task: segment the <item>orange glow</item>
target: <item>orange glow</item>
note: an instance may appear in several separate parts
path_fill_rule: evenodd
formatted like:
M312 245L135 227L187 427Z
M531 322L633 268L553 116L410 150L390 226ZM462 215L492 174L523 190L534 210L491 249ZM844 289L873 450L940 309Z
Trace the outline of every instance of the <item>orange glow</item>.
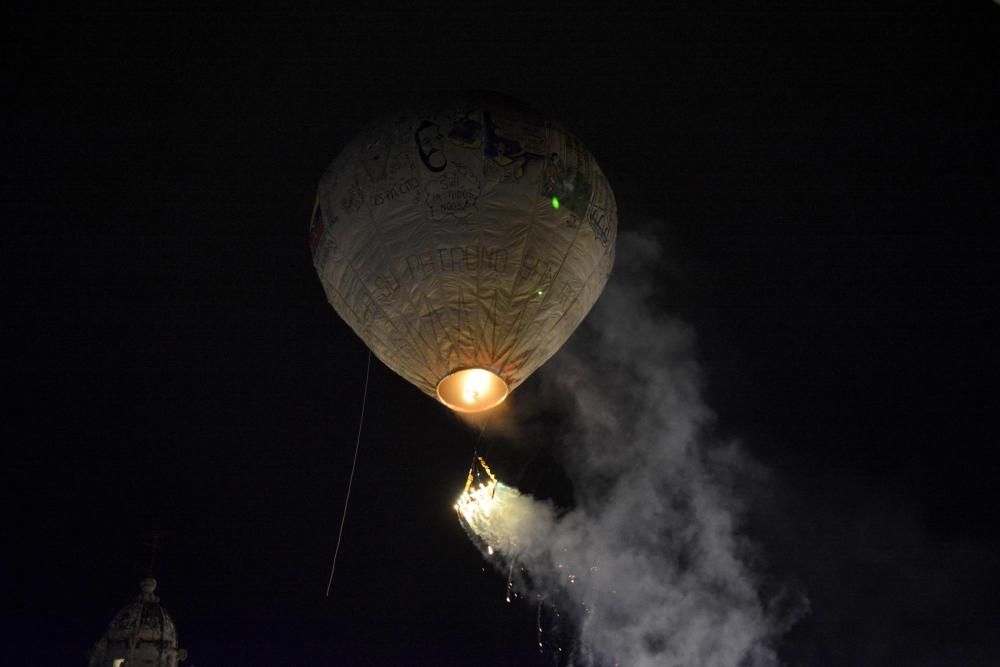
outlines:
M460 412L471 413L484 411L494 407L504 401L509 392L506 382L496 374L484 369L472 368L453 372L441 380L436 388L439 400L452 409Z

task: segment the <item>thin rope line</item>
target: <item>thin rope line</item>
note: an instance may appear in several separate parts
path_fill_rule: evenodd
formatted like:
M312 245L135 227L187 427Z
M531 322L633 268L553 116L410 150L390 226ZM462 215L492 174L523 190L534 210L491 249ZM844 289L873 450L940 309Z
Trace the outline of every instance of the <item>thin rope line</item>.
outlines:
M476 465L477 459L479 458L478 453L478 449L484 433L493 414L492 409L485 418L474 445L473 453L470 468L470 472L475 471L475 476L478 480L479 475L479 471Z
M372 353L369 349L361 411L352 465L343 511L330 573L326 590L326 597L329 597L331 587L335 571L335 568L347 515L348 506L355 473L359 450L363 424L369 382Z

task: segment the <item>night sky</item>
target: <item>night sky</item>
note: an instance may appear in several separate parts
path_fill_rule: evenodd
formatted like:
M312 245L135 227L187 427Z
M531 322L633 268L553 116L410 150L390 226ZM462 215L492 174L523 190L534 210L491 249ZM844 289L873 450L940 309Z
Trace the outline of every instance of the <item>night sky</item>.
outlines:
M567 124L594 152L617 195L621 232L642 231L662 244L654 308L692 324L719 434L736 440L767 476L741 492L749 509L739 531L759 546L758 571L803 593L810 609L775 645L788 665L986 665L1000 662L996 433L999 252L992 227L1000 221L1000 6L981 0L965 3L867 3L864 10L772 1L767 9L707 10L697 1L595 9L540 2L530 11L457 5L445 11L327 6L323 14L17 11L7 25L3 259L6 407L2 427L6 541L2 597L6 664L80 665L117 610L136 594L158 537L153 571L192 665L552 665L535 647L534 606L504 602L504 579L484 562L450 509L464 481L477 433L376 361L372 369L358 470L332 594L324 596L358 426L367 348L328 305L309 258L306 230L319 175L365 122L432 90L483 89L513 95ZM515 444L487 431L485 443L541 495L567 495L559 461L559 416L542 414ZM537 377L511 395L514 410L536 392Z

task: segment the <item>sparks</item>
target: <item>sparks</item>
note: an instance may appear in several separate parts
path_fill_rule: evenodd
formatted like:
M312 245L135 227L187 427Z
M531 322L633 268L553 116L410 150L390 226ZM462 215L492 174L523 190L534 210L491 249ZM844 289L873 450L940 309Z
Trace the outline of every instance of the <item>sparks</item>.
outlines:
M486 463L480 456L469 470L464 490L453 505L457 513L460 523L473 538L487 558L499 557L501 563L510 566L509 579L513 576L517 555L525 545L524 539L530 539L530 531L526 531L525 519L531 500L519 493L516 489L500 482ZM523 572L523 567L519 567L517 572Z
M483 459L479 457L478 462L482 469L488 477L488 481L474 484L477 476L474 470L470 470L463 493L457 500L454 506L464 520L466 524L473 528L482 521L489 518L497 505L496 491L501 485ZM488 547L489 553L493 553L492 547Z

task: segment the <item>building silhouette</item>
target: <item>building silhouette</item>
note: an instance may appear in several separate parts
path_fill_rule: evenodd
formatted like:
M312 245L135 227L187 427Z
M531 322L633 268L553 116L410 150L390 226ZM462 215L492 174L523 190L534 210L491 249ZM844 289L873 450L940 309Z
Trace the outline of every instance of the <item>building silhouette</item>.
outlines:
M186 650L179 648L175 623L159 602L159 598L155 593L157 582L152 577L141 580L139 595L121 609L109 624L104 634L90 650L88 667L175 667L188 656Z

